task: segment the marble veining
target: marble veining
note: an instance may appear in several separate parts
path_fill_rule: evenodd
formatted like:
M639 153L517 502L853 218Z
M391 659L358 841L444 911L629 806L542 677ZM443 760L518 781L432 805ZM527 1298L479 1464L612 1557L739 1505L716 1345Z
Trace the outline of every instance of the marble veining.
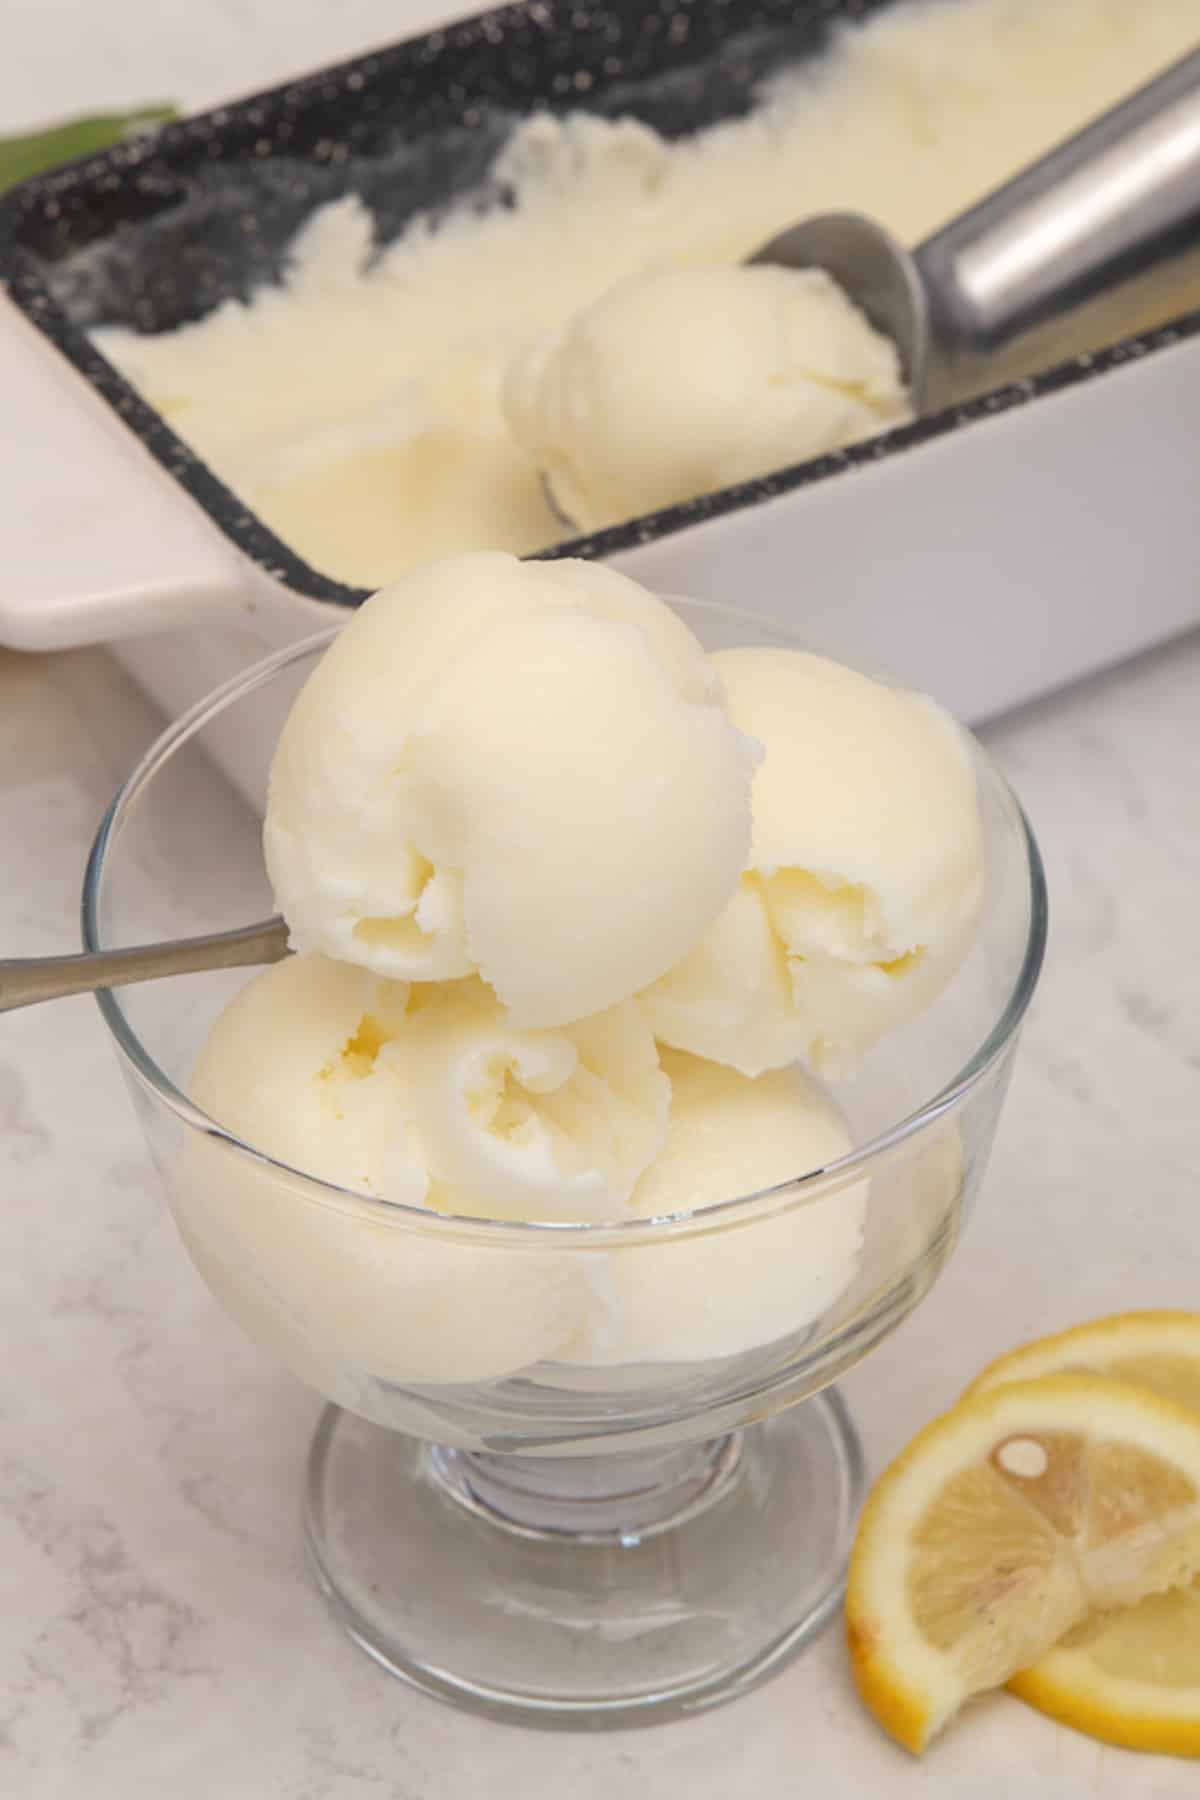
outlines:
M19 1749L23 1713L29 1702L51 1700L60 1716L59 1729L83 1747L98 1743L124 1714L152 1706L172 1684L209 1673L193 1654L199 1620L194 1610L146 1574L115 1523L98 1504L76 1504L31 1468L7 1457L0 1466L0 1504L33 1552L48 1559L64 1578L70 1599L27 1643L24 1668L6 1692L4 1728L10 1747Z
M12 1168L17 1168L49 1152L52 1146L52 1132L35 1115L30 1107L26 1085L19 1069L10 1064L0 1064L0 1158Z

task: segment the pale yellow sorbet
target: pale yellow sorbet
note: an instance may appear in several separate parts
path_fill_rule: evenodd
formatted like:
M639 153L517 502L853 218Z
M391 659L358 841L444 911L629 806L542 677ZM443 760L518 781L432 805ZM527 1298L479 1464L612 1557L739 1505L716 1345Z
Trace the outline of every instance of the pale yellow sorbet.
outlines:
M512 138L495 172L515 203L482 216L465 209L433 228L421 219L374 261L369 213L354 197L323 208L297 240L286 285L262 290L249 305L231 301L201 322L154 338L109 328L96 336L106 354L281 537L325 573L378 587L422 560L480 546L529 553L566 535L548 508L534 463L507 432L498 397L503 370L528 342L555 331L624 277L646 270L735 264L791 220L842 206L871 214L913 243L1194 45L1200 26L1195 0L925 0L840 31L829 55L772 86L753 115L670 144L637 123L534 116Z
M984 861L977 789L968 739L951 717L925 695L888 686L829 659L797 651L745 648L714 653L733 721L764 749L753 788L753 845L750 862L730 903L690 952L641 997L658 1039L754 1075L801 1058L824 1076L847 1075L875 1042L929 1005L952 978L972 942L983 892Z
M520 354L506 374L501 399L513 437L545 472L557 508L582 530L595 530L787 467L877 433L911 416L897 351L823 270L747 265L739 267L662 271L625 280L555 333Z
M394 979L430 982L479 973L522 1028L571 1024L626 999L673 967L733 895L750 849L750 789L759 748L728 721L718 672L678 616L647 590L601 565L571 559L524 563L506 554L476 552L413 571L359 607L310 676L283 729L272 763L264 836L267 869L294 948L321 951Z
M634 1004L564 1033L514 1033L476 981L410 989L322 957L293 957L253 977L217 1021L193 1074L192 1097L222 1125L279 1163L246 1158L216 1138L192 1138L171 1197L179 1224L207 1281L245 1328L320 1390L355 1405L369 1380L436 1382L494 1379L544 1361L588 1366L703 1359L733 1355L809 1326L843 1295L859 1269L868 1185L860 1177L810 1203L786 1191L753 1215L664 1243L570 1252L545 1233L497 1242L441 1234L435 1212L596 1218L606 1204L625 1222L689 1211L784 1185L842 1157L852 1146L837 1107L796 1069L753 1080L683 1056L658 1057ZM504 1063L508 1090L500 1107L479 1104L484 1058ZM342 1187L342 1195L315 1187L317 1179Z

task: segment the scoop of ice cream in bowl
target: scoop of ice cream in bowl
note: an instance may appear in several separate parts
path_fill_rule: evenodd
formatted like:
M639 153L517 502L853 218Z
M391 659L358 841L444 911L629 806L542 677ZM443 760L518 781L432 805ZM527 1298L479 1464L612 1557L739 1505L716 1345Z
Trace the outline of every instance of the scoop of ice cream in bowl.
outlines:
M937 1279L979 1185L1045 935L1041 865L1017 803L981 748L930 699L815 655L751 613L662 598L599 566L476 553L424 567L371 599L345 626L249 670L165 732L117 796L95 845L84 900L89 949L228 927L281 909L296 953L257 975L228 969L99 995L180 1231L200 1272L233 1319L328 1401L311 1452L305 1499L306 1542L335 1616L384 1666L440 1697L526 1722L631 1723L724 1699L781 1664L836 1604L862 1475L856 1437L831 1381L878 1345Z

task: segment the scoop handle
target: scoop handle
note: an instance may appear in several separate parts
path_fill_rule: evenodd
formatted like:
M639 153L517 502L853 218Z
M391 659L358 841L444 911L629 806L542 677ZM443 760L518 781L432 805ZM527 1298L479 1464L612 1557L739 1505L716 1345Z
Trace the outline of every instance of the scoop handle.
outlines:
M276 962L288 954L287 929L282 919L276 918L226 932L110 951L37 958L0 959L0 1013L54 999L179 974Z
M1148 330L1200 303L1200 55L1195 51L924 242L915 253L930 307L930 352L926 404L930 411L1136 331Z

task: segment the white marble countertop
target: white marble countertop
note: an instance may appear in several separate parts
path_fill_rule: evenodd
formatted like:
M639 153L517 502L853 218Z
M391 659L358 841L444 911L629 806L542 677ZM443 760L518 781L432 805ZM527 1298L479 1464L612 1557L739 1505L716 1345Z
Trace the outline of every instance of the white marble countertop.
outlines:
M745 1800L778 1794L1104 1797L1193 1795L1192 1766L1111 1751L1055 1727L1003 1696L979 1705L920 1766L892 1748L857 1709L836 1628L756 1694L694 1721L616 1735L545 1736L472 1720L405 1690L356 1653L328 1622L301 1566L295 1495L317 1401L242 1340L207 1295L177 1242L93 1004L85 999L0 1018L1 1279L7 1344L0 1455L0 1792L17 1800L159 1800L463 1800L464 1795L572 1792L582 1800ZM1025 1337L1118 1307L1196 1304L1197 1175L1200 1170L1200 969L1194 927L1200 868L1200 635L1012 718L987 734L1029 807L1048 859L1054 916L1050 955L979 1208L948 1274L914 1318L845 1385L876 1469L992 1355ZM419 26L427 0L104 0L7 0L0 74L0 133L72 109L171 95L198 104ZM0 653L0 949L37 954L73 947L82 861L104 803L159 721L100 651L37 660Z

